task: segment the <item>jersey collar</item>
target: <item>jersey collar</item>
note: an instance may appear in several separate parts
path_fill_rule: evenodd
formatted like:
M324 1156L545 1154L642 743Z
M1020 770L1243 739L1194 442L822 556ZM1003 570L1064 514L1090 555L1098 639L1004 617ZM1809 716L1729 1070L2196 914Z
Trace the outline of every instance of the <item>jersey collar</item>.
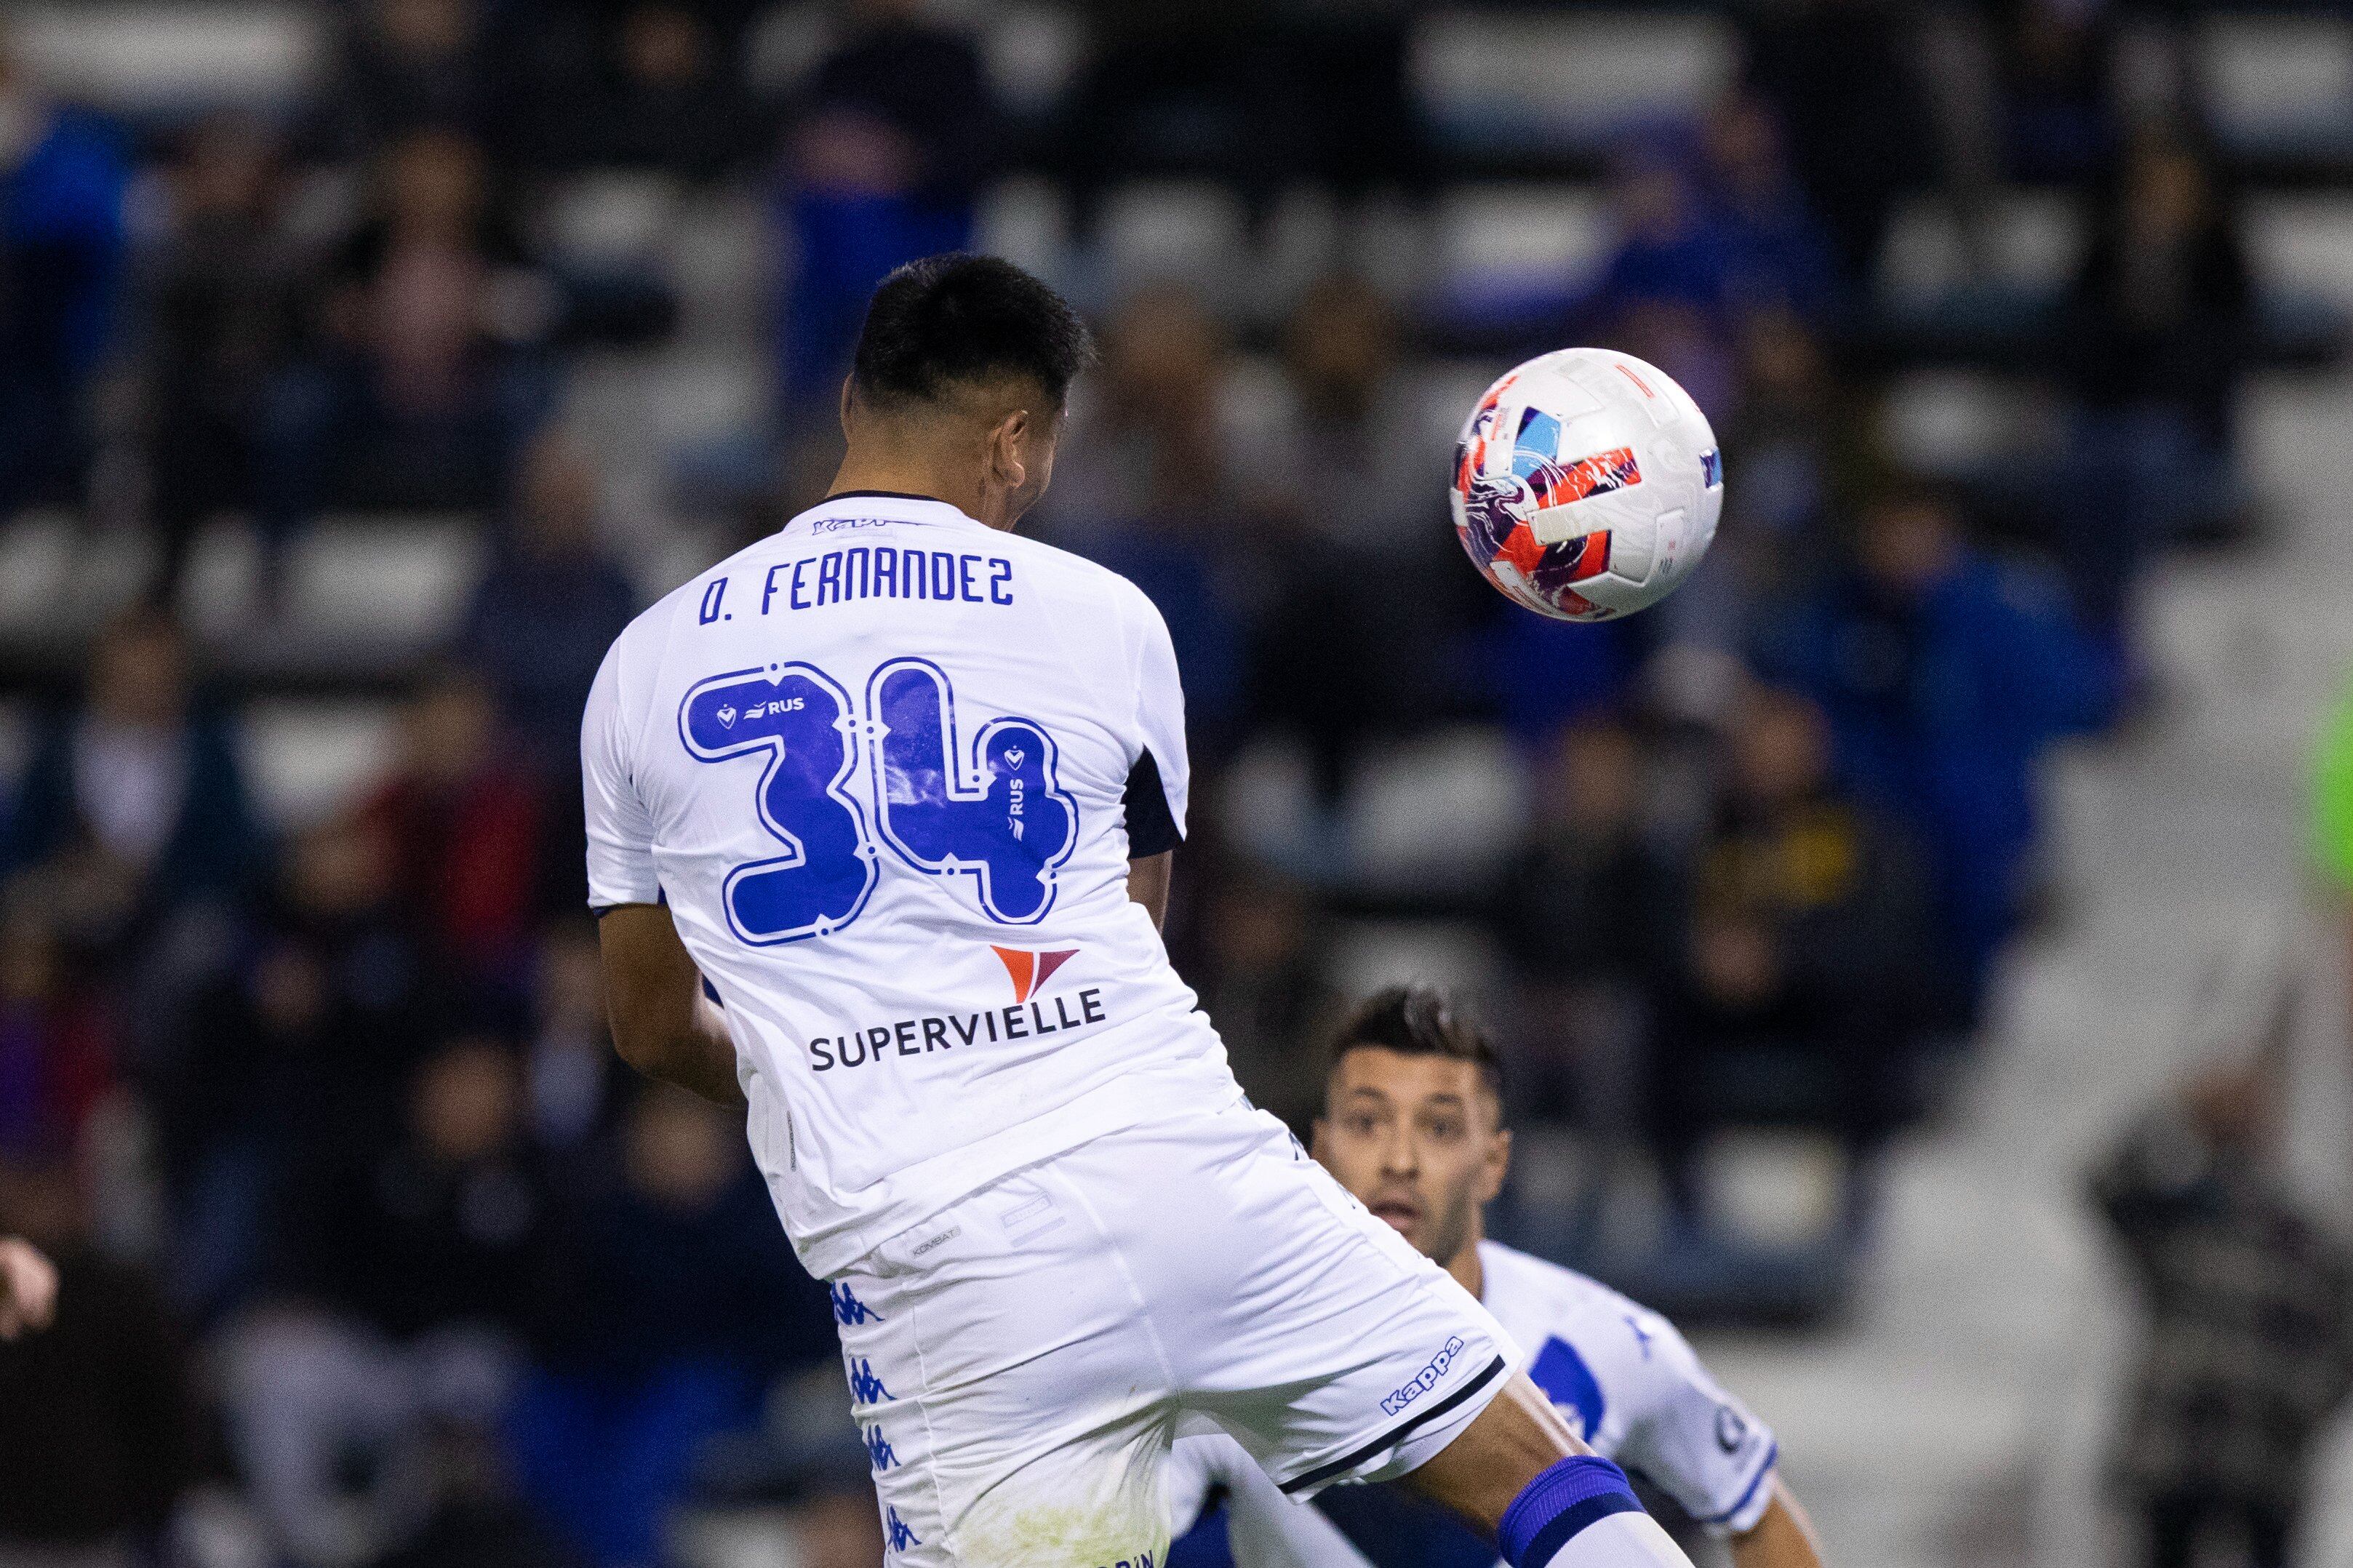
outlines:
M832 496L793 518L784 528L788 533L818 520L838 518L879 518L988 531L986 525L952 504L934 498L881 490L853 490Z

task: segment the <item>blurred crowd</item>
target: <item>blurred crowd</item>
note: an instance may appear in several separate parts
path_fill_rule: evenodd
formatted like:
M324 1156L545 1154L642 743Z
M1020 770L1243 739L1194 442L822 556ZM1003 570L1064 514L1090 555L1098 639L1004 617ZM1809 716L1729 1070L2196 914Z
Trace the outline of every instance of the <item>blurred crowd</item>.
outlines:
M829 466L837 384L869 289L894 264L974 243L983 195L1010 171L1045 178L1067 201L1079 251L1120 181L1171 174L1223 182L1257 222L1302 182L1351 203L1428 204L1446 173L1408 100L1409 6L1080 5L1088 54L1050 104L1008 102L972 30L908 0L849 0L793 71L752 68L765 7L726 0L353 0L329 7L336 64L309 111L125 125L57 97L0 38L0 515L60 506L152 539L146 590L89 635L71 679L7 671L40 713L23 766L0 782L0 1227L50 1248L67 1274L60 1326L0 1356L0 1563L128 1564L154 1548L201 1563L655 1563L677 1552L663 1521L689 1498L786 1506L811 1568L880 1558L854 1434L841 1418L827 1292L799 1271L725 1118L628 1077L609 1052L581 868L576 714L607 644L657 586L613 540L610 465L565 413L579 364L664 331L659 291L552 258L525 220L534 191L586 168L757 193L776 236L760 484L726 502L719 531L750 538L815 498ZM1316 1045L1386 933L1420 933L1498 1023L1518 1121L1577 1152L1568 1178L1513 1199L1506 1225L1575 1262L1624 1261L1608 1196L1630 1171L1655 1194L1654 1249L1719 1244L1707 1150L1722 1129L1798 1126L1837 1150L1845 1181L1821 1245L1847 1256L1869 1237L1873 1157L1960 1067L2004 946L2045 902L2035 773L2054 741L2128 722L2153 698L2132 641L2132 591L2155 550L2231 521L2232 404L2254 311L2228 181L2184 96L2120 88L2113 8L1991 0L1966 18L1989 66L1962 94L1931 75L1911 13L1863 0L1813 0L1736 16L1744 63L1720 98L1629 140L1602 170L1616 237L1599 272L1505 300L1398 286L1378 255L1350 257L1281 301L1236 300L1177 278L1073 292L1098 315L1105 363L1080 396L1039 532L1131 575L1166 612L1187 682L1198 785L1169 936L1255 1098L1303 1127L1320 1101ZM1451 542L1444 490L1453 426L1487 374L1567 342L1617 345L1669 370L1711 415L1726 455L1728 509L1707 569L1660 612L1603 627L1547 624L1488 592ZM271 636L290 551L322 513L424 510L474 517L490 563L430 662L358 677L398 690L395 754L353 799L300 822L264 810L242 734L251 695L182 624L192 542L227 513L261 542L261 596L239 638ZM2064 427L2058 448L1973 474L1909 472L1882 429L1891 344L1873 285L1898 201L1940 192L1965 215L1989 182L2059 189L2091 222L2075 280L2035 319ZM1409 763L1405 859L1382 861L1376 796Z

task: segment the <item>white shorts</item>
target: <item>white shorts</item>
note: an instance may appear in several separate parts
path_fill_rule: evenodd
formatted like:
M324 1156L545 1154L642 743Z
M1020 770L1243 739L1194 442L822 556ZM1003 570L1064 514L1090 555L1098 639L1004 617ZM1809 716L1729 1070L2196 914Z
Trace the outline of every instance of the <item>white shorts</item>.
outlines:
M1338 1479L1395 1477L1439 1452L1505 1384L1520 1352L1476 1300L1340 1188L1271 1116L1242 1106L1108 1135L991 1184L888 1241L831 1281L857 1421L871 1457L892 1563L990 1568L1144 1568L1165 1562L1169 1531L1162 1471L1175 1434L1215 1426L1229 1432L1286 1490L1303 1497Z

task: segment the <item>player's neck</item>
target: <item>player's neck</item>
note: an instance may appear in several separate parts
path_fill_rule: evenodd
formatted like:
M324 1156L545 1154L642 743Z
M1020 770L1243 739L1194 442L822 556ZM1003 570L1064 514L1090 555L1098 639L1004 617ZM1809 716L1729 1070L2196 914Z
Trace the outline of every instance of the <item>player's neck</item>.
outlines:
M1483 1300L1483 1272L1478 1246L1482 1238L1482 1226L1474 1224L1472 1232L1455 1256L1445 1264L1446 1270L1475 1298Z
M926 455L915 449L865 453L854 447L845 457L827 492L828 498L849 492L879 492L938 500L996 530L1010 530L1015 521L1003 492L994 493L982 477L968 471L969 464L951 465L926 460Z

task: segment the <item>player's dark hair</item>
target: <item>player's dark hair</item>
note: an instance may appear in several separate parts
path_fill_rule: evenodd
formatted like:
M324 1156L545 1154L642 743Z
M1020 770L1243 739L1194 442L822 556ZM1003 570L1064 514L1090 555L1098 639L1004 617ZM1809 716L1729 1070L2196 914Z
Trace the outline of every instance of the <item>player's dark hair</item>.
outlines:
M1332 1037L1328 1066L1335 1070L1348 1051L1371 1046L1409 1055L1432 1055L1473 1063L1485 1087L1501 1101L1504 1090L1503 1065L1487 1033L1477 1018L1451 1002L1443 992L1431 985L1419 984L1388 987L1374 994L1343 1022Z
M1051 289L1013 264L993 257L950 252L903 264L882 280L871 298L855 353L851 378L859 396L881 408L937 400L953 386L1016 374L1037 383L1059 410L1073 379L1094 361L1092 338L1079 314Z

